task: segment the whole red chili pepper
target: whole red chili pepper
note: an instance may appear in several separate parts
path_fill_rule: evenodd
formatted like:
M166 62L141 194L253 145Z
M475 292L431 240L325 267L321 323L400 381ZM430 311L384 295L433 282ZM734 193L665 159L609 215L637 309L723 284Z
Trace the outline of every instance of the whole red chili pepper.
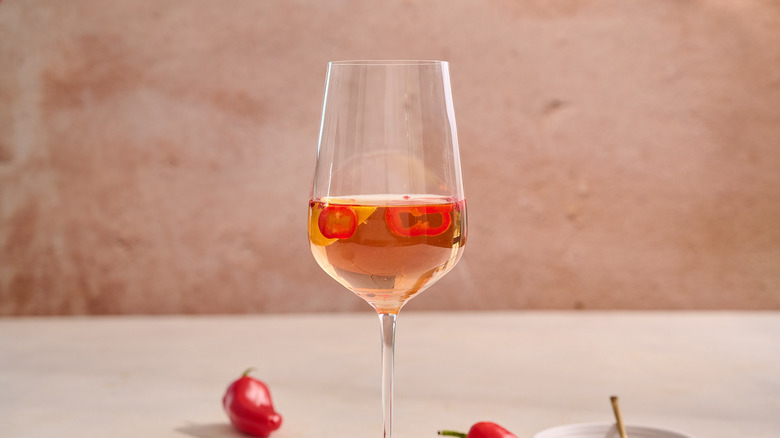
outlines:
M245 433L260 437L266 437L281 426L282 418L275 410L271 398L270 392L265 384L261 381L249 376L251 368L244 372L242 376L229 385L223 397L223 406L235 428Z
M438 432L439 435L453 436L461 438L517 438L515 435L496 423L490 422L478 422L472 426L467 434L461 432L457 432L449 430L443 430Z

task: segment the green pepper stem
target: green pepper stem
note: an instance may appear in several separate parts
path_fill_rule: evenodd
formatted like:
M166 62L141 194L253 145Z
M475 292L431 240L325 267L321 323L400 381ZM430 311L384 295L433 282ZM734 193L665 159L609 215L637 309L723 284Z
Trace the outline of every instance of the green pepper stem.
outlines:
M447 430L441 430L437 432L439 435L448 436L453 436L461 438L466 438L468 434L464 433L455 431Z

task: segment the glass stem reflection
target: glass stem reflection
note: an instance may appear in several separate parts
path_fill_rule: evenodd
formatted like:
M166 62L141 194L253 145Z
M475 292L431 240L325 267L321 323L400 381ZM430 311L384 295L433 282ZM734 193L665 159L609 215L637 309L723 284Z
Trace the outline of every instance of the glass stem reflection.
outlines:
M379 313L380 325L380 331L382 343L382 395L383 417L383 438L392 438L392 427L393 417L392 413L393 395L393 375L394 353L395 328L397 315L390 313Z

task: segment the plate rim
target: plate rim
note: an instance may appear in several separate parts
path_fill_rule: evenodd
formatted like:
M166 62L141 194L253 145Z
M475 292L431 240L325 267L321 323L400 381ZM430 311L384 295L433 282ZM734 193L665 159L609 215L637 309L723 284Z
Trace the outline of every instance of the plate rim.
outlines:
M554 431L558 429L578 427L585 428L604 428L608 429L616 425L615 423L601 422L582 422L580 423L575 423L559 425L546 428L535 433L531 438L545 438L546 434ZM628 432L629 429L642 430L657 432L663 432L675 434L681 438L694 438L693 436L684 432L675 430L656 427L643 424L629 423L625 425Z

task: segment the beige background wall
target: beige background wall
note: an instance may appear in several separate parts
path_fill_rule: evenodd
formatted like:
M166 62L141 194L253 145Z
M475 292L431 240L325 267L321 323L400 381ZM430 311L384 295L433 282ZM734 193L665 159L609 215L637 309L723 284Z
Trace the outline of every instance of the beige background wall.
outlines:
M409 304L406 309L780 309L780 2L773 0L516 1L478 0L337 1L5 0L0 3L0 315L49 314L368 311L368 306L325 276L312 259L306 241L306 210L327 62L334 59L422 58L450 60L471 228L464 258L451 274Z

